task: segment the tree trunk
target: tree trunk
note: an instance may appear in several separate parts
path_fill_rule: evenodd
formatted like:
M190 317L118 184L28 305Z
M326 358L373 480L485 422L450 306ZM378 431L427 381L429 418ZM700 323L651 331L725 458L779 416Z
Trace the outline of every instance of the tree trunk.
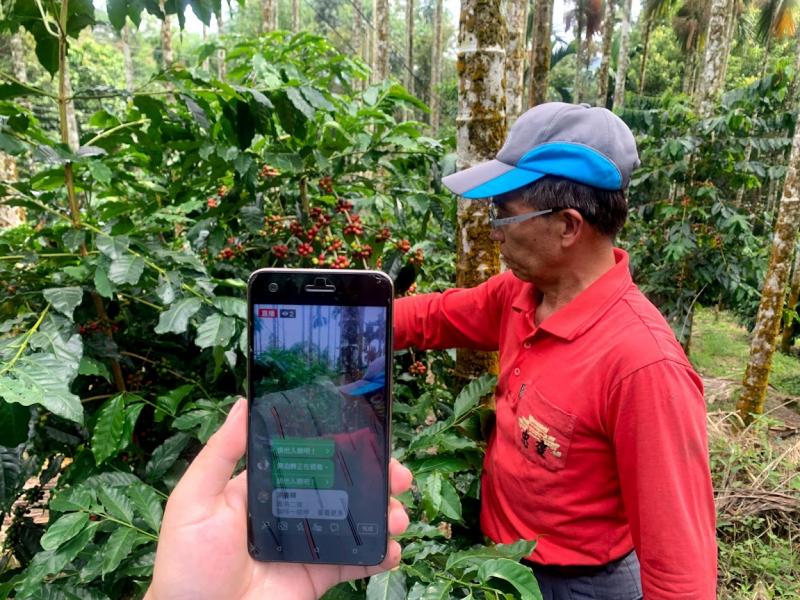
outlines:
M601 107L605 107L607 102L608 86L608 80L615 20L615 8L613 0L605 0L605 5L603 27L603 38L602 57L598 75L598 93L596 105Z
M203 69L208 73L210 73L210 58L206 57L202 64ZM202 36L203 44L206 44L208 37L207 28L203 23L202 28Z
M25 54L22 33L18 32L11 36L10 42L11 50L11 61L15 78L23 83L28 82L26 67ZM0 204L0 229L8 227L16 227L24 221L25 215L24 208ZM0 152L0 182L12 183L17 181L17 161L13 156Z
M773 25L770 25L767 35L764 58L759 70L759 79L763 79L766 75L769 65L769 61L770 53L772 48L773 36Z
M360 0L353 0L353 30L352 35L353 41L353 45L357 58L363 59L364 57L362 45L363 43L362 27Z
M414 35L414 0L406 0L406 48L405 63L406 67L404 75L405 85L406 89L412 94L414 94L413 59L414 59L413 51ZM413 110L409 107L404 110L406 120L413 119Z
M687 54L684 55L685 59L681 89L683 94L691 95L694 67L698 50L696 47L697 42L696 38L697 34L696 28L688 33L686 48Z
M800 182L797 177L800 166L800 117L795 127L794 137L772 242L771 256L762 291L761 300L752 337L749 360L744 377L742 391L738 404L739 415L746 422L750 422L752 414L762 414L764 406L771 367L781 323L787 284L797 233L800 228Z
M725 29L727 14L728 0L712 0L702 69L698 86L698 92L696 101L700 116L705 118L711 114L719 91L722 85L721 80L723 63L725 59Z
M353 0L353 30L352 35L353 41L353 45L357 58L368 62L364 46L364 42L362 14L362 0ZM353 88L356 90L363 90L363 81L357 78L352 81Z
M723 61L720 79L720 90L724 89L724 83L726 79L728 64L733 44L733 40L735 32L735 26L738 19L737 7L738 3L737 0L730 0L727 10L727 15L725 27L725 45L723 53Z
M790 105L796 105L798 99L797 97L800 90L800 52L798 52L795 61L793 78L789 88L789 99ZM795 42L800 48L800 27L797 27L796 32L796 38Z
M698 54L697 54L692 76L691 89L691 96L694 98L697 93L697 88L700 70L700 62L703 52L698 49Z
M226 76L226 53L224 48L224 44L220 43L220 46L217 52L217 76L220 81L224 80ZM222 6L220 12L216 17L217 21L218 39L221 41L224 34L224 23L222 15Z
M588 33L588 17L584 22L584 35L582 41L583 47L581 57L583 62L582 67L581 92L582 97L586 96L590 63L593 56L593 35Z
M292 30L295 34L300 31L300 0L292 0ZM360 46L356 46L357 50Z
M800 300L800 247L795 247L795 255L793 271L788 298L786 304L787 310L792 311L793 318L784 326L780 347L781 351L786 354L790 352L792 344L792 338L797 328L797 321L798 303Z
M733 203L735 208L739 209L742 205L743 197L745 190L745 186L743 183L737 190L735 198ZM742 162L746 163L750 161L752 150L752 144L748 138L745 149L744 156ZM754 111L753 117L756 117L756 111ZM768 194L768 202L771 195L772 194Z
M342 326L340 354L341 369L347 381L354 381L358 379L360 374L358 339L362 336L359 335L362 327L361 320L361 309L358 307L342 307Z
M372 58L373 62L372 67L373 83L380 83L386 80L389 75L389 4L388 0L375 0L373 16L374 38L372 53Z
M630 23L631 18L632 0L624 0L620 39L618 52L616 77L612 109L621 110L624 106L624 102L626 81L629 59Z
M461 4L457 66L459 81L457 128L457 168L462 169L493 158L502 146L506 133L504 76L505 72L505 27L501 19L500 0L462 0ZM458 287L473 287L499 272L499 255L497 246L489 239L488 203L459 199L457 209L458 224L456 282ZM457 353L456 375L463 380L483 374L497 372L497 359L495 354L460 349Z
M19 226L24 220L25 214L23 208L0 204L0 229ZM17 181L17 163L13 156L0 152L0 182L12 183Z
M72 98L74 94L71 81L68 64L66 62L63 69L64 73L64 87L67 99L66 106L66 119L68 130L67 142L70 148L74 153L78 150L80 146L78 125L75 110L75 106Z
M161 25L161 42L162 58L165 70L172 67L174 63L174 56L172 42L172 38L171 23L172 17L165 14L164 18ZM163 1L162 3L162 11L163 9Z
M373 82L375 79L374 71L375 67L375 38L376 38L374 26L375 22L375 16L374 12L375 6L373 0L373 12L371 17L372 21L372 25L366 28L367 34L367 38L365 41L365 59L370 68L371 72L369 81Z
M584 32L584 16L579 6L577 12L575 38L574 42L576 51L575 56L575 69L572 99L573 103L580 103L582 95L583 66L584 62L582 54L584 50L583 36Z
M506 46L506 125L509 129L522 111L522 100L524 93L524 68L526 33L528 0L502 0L502 6L508 30L508 38Z
M552 49L551 45L553 8L553 0L537 0L535 7L530 65L529 92L529 108L547 101L548 81Z
M70 146L73 150L71 136L70 130L69 107L72 95L69 83L67 54L68 42L67 38L69 10L68 0L61 1L58 23L58 96L59 126L62 143ZM82 217L76 191L73 163L69 161L64 164L64 187L66 191L69 212L73 229L78 230L82 228ZM99 321L104 324L102 330L113 345L113 335L102 298L95 289L91 294ZM111 358L112 372L119 393L125 391L125 382L119 361L115 358ZM81 242L79 251L84 258L89 254L85 243Z
M261 0L261 29L262 33L267 33L275 30L275 26L276 4L276 0Z
M134 90L134 70L131 52L130 41L130 29L127 20L121 32L121 42L123 53L125 74L126 88L129 94L132 94Z
M643 49L639 75L639 85L638 92L641 96L644 90L646 71L646 64L649 46L650 36L653 23L655 17L651 17L646 20L644 35Z
M433 37L431 61L430 86L430 123L433 133L437 133L439 128L440 110L439 92L442 49L442 22L443 0L435 0L435 6L433 26Z
M22 30L11 36L10 40L11 54L11 60L15 78L23 83L27 83L28 81L26 66L25 53Z

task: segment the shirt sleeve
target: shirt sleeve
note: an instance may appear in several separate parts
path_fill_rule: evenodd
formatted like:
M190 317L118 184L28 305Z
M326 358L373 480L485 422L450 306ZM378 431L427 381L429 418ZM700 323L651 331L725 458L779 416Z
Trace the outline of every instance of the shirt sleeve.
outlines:
M399 299L395 302L393 322L394 332L394 348L398 350L411 346L422 349L469 348L477 350L494 351L498 349L498 344L501 314L500 305L502 289L501 275L491 278L482 284L473 288L451 289L444 292L419 295Z
M608 412L611 438L614 446L623 500L640 564L644 598L648 600L712 600L716 598L717 556L714 498L710 473L706 423L706 412L701 379L687 366L667 359L638 370L625 378L611 391Z

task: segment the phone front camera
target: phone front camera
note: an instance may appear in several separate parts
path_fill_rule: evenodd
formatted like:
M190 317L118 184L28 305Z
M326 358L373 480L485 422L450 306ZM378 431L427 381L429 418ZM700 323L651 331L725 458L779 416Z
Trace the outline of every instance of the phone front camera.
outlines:
M278 284L273 282L268 285L268 290L273 293L278 291Z

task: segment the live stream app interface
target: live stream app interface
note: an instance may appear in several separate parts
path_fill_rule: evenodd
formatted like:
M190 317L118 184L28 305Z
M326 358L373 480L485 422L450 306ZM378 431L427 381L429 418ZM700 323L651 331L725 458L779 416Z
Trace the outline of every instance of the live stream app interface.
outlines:
M253 337L253 401L251 411L251 445L248 456L249 508L257 554L264 559L275 558L293 561L354 562L385 549L385 506L381 490L386 490L385 458L386 382L385 356L392 350L386 347L386 308L362 307L254 304Z

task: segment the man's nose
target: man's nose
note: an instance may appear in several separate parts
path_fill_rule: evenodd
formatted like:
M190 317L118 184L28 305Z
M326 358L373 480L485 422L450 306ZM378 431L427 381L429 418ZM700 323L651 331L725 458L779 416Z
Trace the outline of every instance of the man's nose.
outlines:
M490 238L494 241L499 242L503 241L503 235L501 227L493 227L490 231Z

